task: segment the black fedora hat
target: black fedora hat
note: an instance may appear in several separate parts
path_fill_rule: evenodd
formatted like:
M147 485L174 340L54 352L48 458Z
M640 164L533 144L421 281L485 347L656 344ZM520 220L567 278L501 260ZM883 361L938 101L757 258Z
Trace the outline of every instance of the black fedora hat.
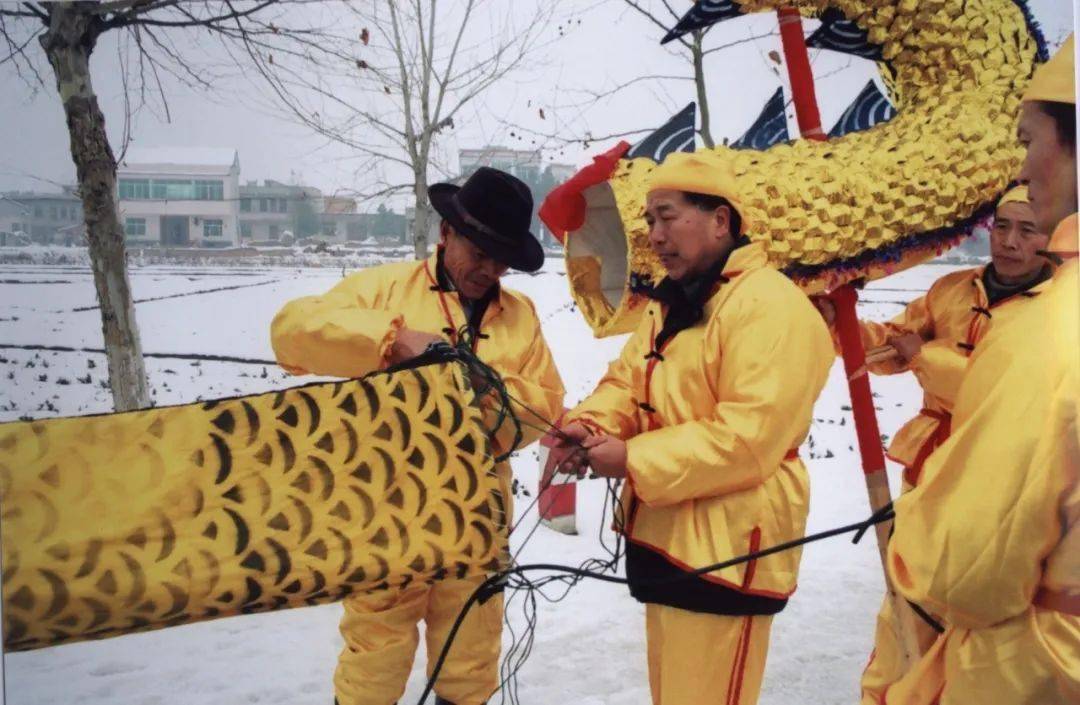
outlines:
M438 183L429 187L428 193L433 209L459 233L468 239L490 257L512 268L527 272L537 271L543 265L544 255L540 244L529 230L533 211L532 195L526 184L510 174L488 167L480 167L462 186L446 183Z

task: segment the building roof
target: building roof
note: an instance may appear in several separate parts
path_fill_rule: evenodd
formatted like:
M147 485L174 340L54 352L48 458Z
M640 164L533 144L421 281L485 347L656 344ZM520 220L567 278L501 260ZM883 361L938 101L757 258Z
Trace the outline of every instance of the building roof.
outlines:
M65 192L61 193L35 192L7 192L5 193L0 193L0 199L16 202L22 205L35 201L48 200L81 203L81 199L73 194Z
M269 197L283 196L288 197L300 194L306 194L309 198L316 199L321 197L321 192L316 188L307 186L287 184L273 180L265 180L261 185L256 181L251 181L240 185L239 189L241 198L262 196Z
M123 159L118 166L122 168L136 168L142 170L148 167L192 167L211 168L226 173L233 168L239 166L238 154L236 148L224 147L131 147L127 151Z

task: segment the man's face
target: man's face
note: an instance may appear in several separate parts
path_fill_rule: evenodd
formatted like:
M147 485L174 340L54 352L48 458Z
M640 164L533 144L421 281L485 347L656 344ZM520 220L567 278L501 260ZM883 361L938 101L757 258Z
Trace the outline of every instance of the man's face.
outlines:
M465 237L457 233L449 223L443 221L440 230L441 241L444 246L443 264L456 289L467 299L479 299L507 272L508 266L496 261L485 254L475 245Z
M1027 150L1019 180L1028 185L1029 196L1038 231L1051 234L1059 222L1077 210L1076 151L1060 141L1055 121L1035 103L1029 102L1023 104L1018 131L1019 140Z
M991 255L995 271L1007 283L1024 281L1041 269L1047 262L1035 252L1045 249L1049 241L1049 235L1039 232L1035 222L1035 214L1030 205L1018 202L1010 202L999 207L996 212L995 219L990 238Z
M721 207L713 211L705 211L686 201L682 192L674 190L657 190L649 193L647 197L645 219L649 227L649 242L671 279L678 281L700 275L716 262L731 243L729 207Z

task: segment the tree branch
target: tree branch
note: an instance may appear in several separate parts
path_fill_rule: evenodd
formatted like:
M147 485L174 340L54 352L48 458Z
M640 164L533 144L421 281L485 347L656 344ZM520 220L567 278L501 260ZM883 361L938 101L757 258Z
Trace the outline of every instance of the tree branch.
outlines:
M672 28L665 24L648 10L642 7L639 3L634 0L623 0L623 2L663 30L665 34ZM686 48L690 48L690 44L682 36L676 39ZM679 15L665 2L666 7L678 21Z
M48 13L43 9L36 6L30 2L24 2L22 4L32 16L35 16L47 25L49 23L50 17Z
M135 24L147 26L181 28L194 27L204 27L208 28L235 20L249 17L274 4L278 0L264 0L258 4L244 10L233 9L229 13L200 19L188 11L183 5L175 3L167 4L188 18L184 20L161 20L146 18L141 15L132 15L126 14L116 15L105 23L107 28L113 28ZM233 4L226 3L231 9Z

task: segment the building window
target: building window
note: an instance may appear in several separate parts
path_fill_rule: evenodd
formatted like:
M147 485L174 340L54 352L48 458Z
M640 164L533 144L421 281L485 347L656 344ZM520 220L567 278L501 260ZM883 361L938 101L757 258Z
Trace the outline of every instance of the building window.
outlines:
M126 237L132 238L137 237L145 237L146 233L146 222L145 218L134 218L130 217L125 219L124 229Z
M223 182L216 180L198 180L194 182L195 199L206 201L219 201L223 200Z
M259 201L259 212L268 212L268 200L262 197Z
M150 181L147 179L122 179L119 180L119 198L123 200L146 200L150 198Z
M173 200L195 200L195 191L193 181L185 180L161 179L163 180L153 180L151 184L151 196L154 199Z
M279 225L269 225L269 239L276 242L279 238Z
M251 198L241 198L240 201L240 208L241 212L251 212Z
M241 238L245 238L250 239L252 236L252 226L251 222L243 221L240 224L240 234Z
M278 205L278 212L282 213L286 213L288 209L287 206L287 200L284 198L277 199Z
M41 206L35 206L34 209L34 217L37 218L42 218L43 216L43 210Z
M223 221L220 219L205 219L203 226L204 236L210 238L212 237L219 238L223 236Z

